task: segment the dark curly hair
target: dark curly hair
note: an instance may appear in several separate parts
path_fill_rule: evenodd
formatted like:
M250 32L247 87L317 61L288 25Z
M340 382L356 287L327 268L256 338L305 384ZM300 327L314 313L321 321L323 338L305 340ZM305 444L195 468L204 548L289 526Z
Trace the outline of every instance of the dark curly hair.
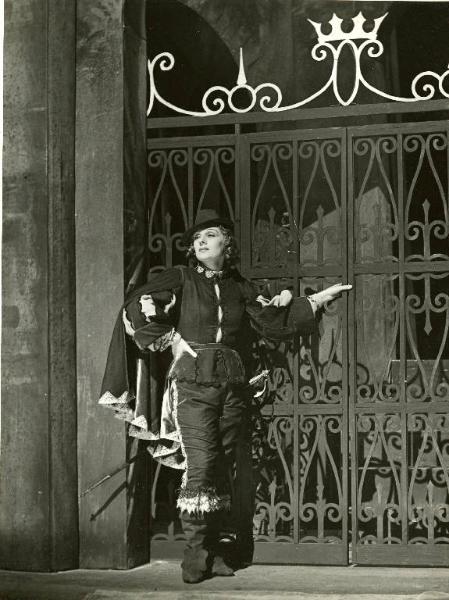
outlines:
M240 256L238 247L235 238L230 230L220 225L217 227L225 237L224 258L224 266L228 268L233 268L238 261ZM196 266L198 263L195 253L193 242L193 237L192 235L186 255L189 262L192 266Z

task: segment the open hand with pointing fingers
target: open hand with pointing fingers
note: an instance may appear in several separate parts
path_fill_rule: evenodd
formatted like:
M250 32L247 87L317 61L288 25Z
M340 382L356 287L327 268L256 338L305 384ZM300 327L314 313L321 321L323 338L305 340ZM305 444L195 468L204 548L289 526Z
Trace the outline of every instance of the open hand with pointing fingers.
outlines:
M348 284L339 283L331 286L319 292L315 293L308 297L317 304L318 308L320 308L326 303L328 303L334 300L338 297L344 292L352 290L352 285Z
M291 291L287 289L284 289L278 294L271 298L271 299L267 304L267 306L274 306L279 307L286 306L292 301L293 295Z

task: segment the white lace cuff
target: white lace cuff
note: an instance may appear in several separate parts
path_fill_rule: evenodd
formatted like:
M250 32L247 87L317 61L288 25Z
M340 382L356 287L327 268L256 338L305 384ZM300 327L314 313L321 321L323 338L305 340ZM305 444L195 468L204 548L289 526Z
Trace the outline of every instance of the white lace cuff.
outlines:
M174 343L177 342L180 337L180 335L173 327L170 331L156 339L148 348L149 350L162 352L166 350L170 346Z
M312 296L306 296L311 306L312 310L314 314L315 315L317 311L320 307L318 303L314 297Z

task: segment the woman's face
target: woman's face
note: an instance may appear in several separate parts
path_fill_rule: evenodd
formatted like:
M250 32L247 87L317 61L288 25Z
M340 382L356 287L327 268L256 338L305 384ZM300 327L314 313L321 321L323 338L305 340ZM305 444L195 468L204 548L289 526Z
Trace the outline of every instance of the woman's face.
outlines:
M218 227L210 227L196 232L193 236L193 244L196 257L198 261L205 263L212 268L221 268L223 263L225 246L225 236Z

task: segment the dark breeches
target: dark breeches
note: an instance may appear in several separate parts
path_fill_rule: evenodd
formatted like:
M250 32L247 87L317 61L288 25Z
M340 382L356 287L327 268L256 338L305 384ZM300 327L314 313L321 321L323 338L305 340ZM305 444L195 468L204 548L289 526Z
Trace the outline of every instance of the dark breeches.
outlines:
M190 512L209 512L223 508L229 508L229 488L228 473L234 461L234 453L236 445L242 433L247 405L245 391L242 386L223 383L216 387L178 381L175 383L177 392L177 420L182 439L183 451L186 457L186 470L178 502L179 507Z

